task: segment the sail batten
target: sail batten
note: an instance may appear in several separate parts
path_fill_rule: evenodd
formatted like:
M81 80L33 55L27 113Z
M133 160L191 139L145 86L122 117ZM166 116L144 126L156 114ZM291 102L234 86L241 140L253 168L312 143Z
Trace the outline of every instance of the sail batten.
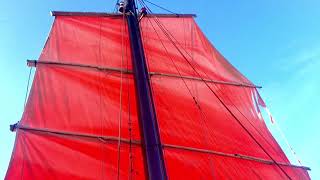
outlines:
M97 17L122 17L122 14L117 13L113 13L95 12L79 12L55 11L51 11L51 15L54 16L80 16ZM196 17L196 14L148 14L145 16L150 17L170 17L174 18L185 17Z
M61 66L67 66L74 67L87 68L96 69L101 71L105 71L118 72L128 74L134 73L130 70L109 67L95 66L83 64L71 63L63 62L65 63L50 61L41 61L31 60L27 60L28 66L36 67L36 64L56 65ZM210 83L214 83L221 84L238 86L254 88L263 88L260 86L249 84L233 82L220 81L216 80L199 78L190 76L182 76L174 74L170 74L155 72L149 72L150 77L151 76L161 76L177 78L185 79L190 80L202 81Z
M252 161L256 161L262 163L271 165L278 164L282 166L286 166L308 170L312 170L308 167L295 165L278 162L274 162L270 160L245 155L236 153L231 153L233 154L215 151L206 149L202 149L170 144L163 144L163 148L168 148L177 149L196 152L201 153L211 154L221 156L225 156L235 158L243 159ZM114 143L119 141L119 138L114 136L101 136L90 134L75 133L59 131L47 129L32 128L21 126L17 126L17 129L20 129L26 131L42 133L48 133L56 135L69 136L79 137L86 138L92 138L99 139L103 142L109 142ZM120 141L127 144L131 143L134 145L141 145L141 142L137 140L131 140L123 138L121 138Z

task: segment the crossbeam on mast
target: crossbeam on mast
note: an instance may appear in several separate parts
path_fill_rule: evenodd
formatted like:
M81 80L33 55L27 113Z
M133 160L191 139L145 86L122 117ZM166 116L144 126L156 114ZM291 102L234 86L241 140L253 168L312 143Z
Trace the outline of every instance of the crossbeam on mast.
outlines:
M105 17L118 17L120 18L124 15L117 13L113 13L95 12L77 12L59 11L51 11L51 15L54 16L88 16ZM191 17L195 18L196 16L196 14L148 14L145 16L150 17L173 17L177 18L182 17Z
M27 61L28 66L35 67L39 64L50 65L58 66L73 67L87 68L94 69L101 71L119 72L121 73L128 74L132 74L134 73L130 70L117 68L109 67L98 66L94 65L90 65L74 63L62 62L48 61L28 60ZM222 81L209 79L202 79L197 77L180 75L174 74L155 72L149 72L150 77L155 76L177 78L189 80L202 81L209 83L221 84L226 85L236 86L252 88L262 88L262 86L259 86L252 84L241 83L235 82Z
M42 133L54 135L59 136L71 136L83 138L96 139L100 140L104 142L115 143L119 141L119 137L109 136L104 136L84 133L60 131L51 129L29 127L21 125L16 125L16 129L14 130L22 130L28 132L32 132L41 134ZM257 162L270 165L274 165L276 163L273 161L257 157L235 153L226 153L207 149L197 148L185 146L170 144L163 144L162 146L163 148L172 149L176 149L181 150L201 153L210 154L218 156L222 156L226 157L235 158ZM285 166L294 168L298 168L311 171L310 167L294 165L281 162L275 162L281 166ZM120 142L127 144L131 143L135 145L141 145L141 141L137 140L131 140L124 138L120 138Z

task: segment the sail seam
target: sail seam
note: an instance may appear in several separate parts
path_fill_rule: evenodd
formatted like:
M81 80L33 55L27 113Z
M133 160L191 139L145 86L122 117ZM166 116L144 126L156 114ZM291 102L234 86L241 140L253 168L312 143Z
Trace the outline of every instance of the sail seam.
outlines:
M163 148L167 148L183 150L202 153L211 154L215 155L228 157L241 159L248 160L270 165L278 164L278 165L296 168L299 168L307 170L312 170L308 167L289 164L278 162L274 163L276 162L269 160L265 159L246 155L235 153L224 153L222 152L205 149L190 147L177 145L169 144L164 143L163 145L162 143ZM110 141L114 142L118 142L119 138L118 137L110 136L102 136L83 133L69 132L52 130L43 128L35 128L19 125L18 124L17 129L23 130L27 132L30 131L41 133L46 133L59 135L66 136L75 136L79 137L88 138L98 139L104 142ZM120 142L128 144L141 145L141 142L138 140L131 140L124 138L120 138Z

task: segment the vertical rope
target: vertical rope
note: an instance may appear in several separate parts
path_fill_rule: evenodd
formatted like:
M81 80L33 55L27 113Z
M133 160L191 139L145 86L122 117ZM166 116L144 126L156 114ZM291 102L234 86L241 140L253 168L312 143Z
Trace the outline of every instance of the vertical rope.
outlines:
M119 180L120 176L120 168L121 146L121 130L122 112L122 99L123 83L122 85L123 77L123 73L121 70L120 75L120 88L119 107L118 132L118 144L117 151L118 149L117 158L117 179ZM123 46L124 42L124 38L125 14L123 13L122 23L121 34L121 63L120 68L122 69L124 57L124 48Z
M30 82L31 78L32 71L32 67L31 66L29 72L28 76L27 85L25 95L24 105L23 110L25 111L27 100L29 89ZM21 174L20 178L21 180L23 179L24 169L26 158L25 152L25 148L24 147L26 146L21 146L23 147L22 150L22 158L23 160L21 170ZM21 134L23 134L22 132L20 135L22 136ZM21 142L24 142L24 138L23 141Z
M99 108L100 124L101 129L100 131L102 137L103 135L103 118L102 111L103 107L102 100L102 72L99 71L98 73L99 77L99 104L100 104ZM101 142L101 167L102 179L105 179L104 166L104 143L103 139L99 139ZM101 47L101 43L102 25L102 18L100 18L99 29L99 47L98 51L99 55L99 62L100 64L102 60Z
M129 180L134 179L132 178L133 168L133 161L132 144L132 127L131 110L131 106L130 102L131 104L130 89L129 78L127 78L127 82L128 96L128 119L129 117L128 121L129 135ZM127 71L128 69L128 59L127 61Z
M301 166L302 166L302 164L298 156L291 145L290 145L288 140L287 139L285 135L281 129L276 121L274 123L277 129L281 135L288 147L291 151L291 152Z
M116 1L113 12L115 13L119 10L117 8L120 0L116 0Z
M24 109L25 109L27 101L28 94L29 90L29 88L31 77L32 71L32 67L30 67L28 78L26 90L25 95L24 105Z
M30 67L27 83L27 85L25 95L24 105L23 110L25 111L27 100L29 89L31 77L32 71L32 67ZM25 153L25 149L23 145L22 148L23 146L22 151L22 161L23 159L21 170L21 174L20 179L23 179L24 169L26 156ZM19 133L21 134L20 135L21 137L23 133L18 130L17 134L18 133ZM15 146L16 146L17 140L16 138L15 142ZM24 142L23 140L22 142Z

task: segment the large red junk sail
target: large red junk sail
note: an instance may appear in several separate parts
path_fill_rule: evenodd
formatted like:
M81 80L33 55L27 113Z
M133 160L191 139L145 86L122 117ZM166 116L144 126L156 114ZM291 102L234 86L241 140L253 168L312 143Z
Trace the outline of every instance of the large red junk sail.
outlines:
M5 179L144 179L146 168L144 164L138 119L134 83L132 71L130 43L126 20L120 15L110 15L82 13L62 13L57 15L48 39L39 59L35 64L37 68L32 87L24 113L18 125L15 146ZM257 93L256 87L230 64L208 41L191 16L155 16L151 15L142 19L140 23L142 39L150 76L152 91L158 122L167 174L169 179L310 179L305 167L292 166L289 161L259 116L253 96Z

